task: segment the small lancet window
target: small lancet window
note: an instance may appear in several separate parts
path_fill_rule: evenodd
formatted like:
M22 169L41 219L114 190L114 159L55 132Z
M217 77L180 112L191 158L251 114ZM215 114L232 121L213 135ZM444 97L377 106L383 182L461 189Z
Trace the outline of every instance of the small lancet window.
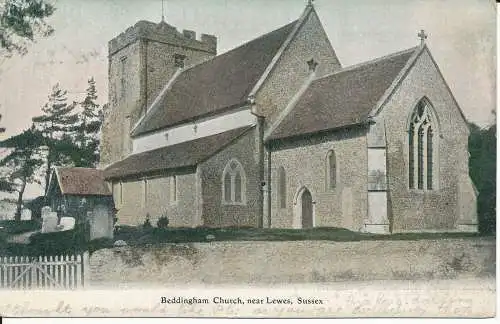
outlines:
M336 186L336 181L337 181L336 177L337 169L335 152L333 150L329 150L327 154L326 163L326 189L329 190L333 190Z
M281 166L278 171L278 179L279 185L278 189L279 195L279 204L280 208L286 208L286 177L285 170L283 166Z

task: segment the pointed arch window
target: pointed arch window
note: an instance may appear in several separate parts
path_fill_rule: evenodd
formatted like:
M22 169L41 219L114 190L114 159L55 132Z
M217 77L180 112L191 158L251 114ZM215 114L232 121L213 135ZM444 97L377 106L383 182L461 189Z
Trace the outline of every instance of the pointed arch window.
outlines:
M228 163L224 169L222 179L222 187L223 203L226 204L241 205L246 203L246 178L245 173L243 167L239 161L232 159Z
M336 187L337 175L337 171L336 156L334 151L333 150L329 150L327 154L326 161L326 189L328 190L332 190Z
M283 166L281 166L278 171L278 179L279 185L278 189L279 193L279 202L280 208L286 208L286 177L285 170Z
M434 135L436 132L436 124L430 103L426 99L422 99L417 105L412 113L409 125L408 134L409 155L408 158L408 170L409 188L421 190L433 190L435 181L434 176L434 160L435 156L434 151L436 145Z

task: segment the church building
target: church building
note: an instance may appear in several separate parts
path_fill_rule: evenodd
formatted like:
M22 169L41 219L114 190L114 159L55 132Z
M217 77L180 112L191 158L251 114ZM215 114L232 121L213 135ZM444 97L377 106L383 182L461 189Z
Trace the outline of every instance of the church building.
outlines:
M159 24L141 20L109 42L109 110L102 129L101 152L101 169L112 190L119 225L141 225L149 215L153 226L161 215L167 216L172 227L238 227L293 228L331 227L375 233L477 231L476 192L468 173L468 123L425 42L426 34L420 31L421 42L414 47L353 66L342 66L312 4L308 4L297 20L221 54L217 55L217 37L186 30L180 31L162 20Z

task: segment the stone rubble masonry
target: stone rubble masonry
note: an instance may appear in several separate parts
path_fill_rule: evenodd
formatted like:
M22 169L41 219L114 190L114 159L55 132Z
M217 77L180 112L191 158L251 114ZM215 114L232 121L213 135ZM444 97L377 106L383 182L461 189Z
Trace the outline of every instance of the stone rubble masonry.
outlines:
M107 288L130 285L153 285L158 286L212 284L274 284L348 282L372 280L417 280L475 278L495 278L495 238L465 238L460 239L418 240L413 241L395 240L344 242L321 241L253 242L221 242L178 244L159 244L147 247L129 246L98 250L90 256L90 286Z
M367 212L367 171L366 129L361 127L318 135L289 141L274 145L271 151L272 168L271 173L271 203L272 207L271 222L271 227L292 228L294 218L301 219L294 210L298 200L297 194L302 187L306 187L311 192L314 206L314 225L320 227L340 227L355 231L359 231L363 227ZM327 155L330 150L335 151L336 161L336 184L334 189L327 188ZM278 171L280 167L284 167L286 178L286 208L280 208L279 199Z

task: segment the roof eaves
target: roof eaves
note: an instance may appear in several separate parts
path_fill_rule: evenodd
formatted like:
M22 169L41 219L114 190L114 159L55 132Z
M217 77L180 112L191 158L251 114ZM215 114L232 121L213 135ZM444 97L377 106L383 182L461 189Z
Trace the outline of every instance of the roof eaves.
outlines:
M289 135L273 137L272 136L264 140L265 143L270 143L275 141L288 140L292 140L296 138L300 138L318 134L347 129L352 127L366 125L371 123L372 119L368 116L366 116L355 121L355 122L344 125L320 130L312 131L301 133Z
M236 104L218 109L214 111L212 111L199 115L188 118L172 123L168 124L164 126L141 132L137 133L134 137L138 138L152 134L158 132L162 130L166 130L170 129L186 124L197 122L201 122L218 115L223 114L229 111L235 111L249 106L250 104L247 99Z
M158 172L175 170L182 169L186 169L191 168L197 165L197 163L192 163L184 165L173 167L162 168L154 169L146 171L140 171L140 170L135 172L125 173L114 174L109 176L104 176L104 181L108 181L112 180L137 178L137 177L153 175L158 173Z
M257 126L253 125L251 126L249 126L239 134L229 141L228 142L227 144L222 146L214 152L209 156L199 160L195 165L198 165L206 161L217 154L236 141L249 132L250 130L255 128Z
M319 80L334 76L340 74L347 72L349 72L357 69L389 59L393 58L397 56L405 54L416 50L419 47L415 47L401 51L393 53L380 57L378 57L368 61L366 61L343 68L322 76L315 80ZM411 58L408 60L411 61Z

